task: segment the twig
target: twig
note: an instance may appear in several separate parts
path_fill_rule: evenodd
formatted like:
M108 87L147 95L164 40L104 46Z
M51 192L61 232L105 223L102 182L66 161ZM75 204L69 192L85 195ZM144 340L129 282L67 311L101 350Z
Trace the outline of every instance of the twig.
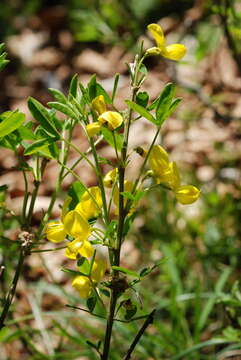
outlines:
M153 323L154 319L154 314L155 316L156 309L154 309L149 315L141 328L134 339L126 355L123 360L129 360L131 359L131 355L140 339L149 325Z

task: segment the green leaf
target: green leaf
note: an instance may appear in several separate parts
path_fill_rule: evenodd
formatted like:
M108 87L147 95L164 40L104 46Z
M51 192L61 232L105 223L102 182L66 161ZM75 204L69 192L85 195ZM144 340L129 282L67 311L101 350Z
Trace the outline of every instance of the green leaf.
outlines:
M103 87L98 83L97 83L96 79L96 75L93 75L90 80L88 84L88 89L89 97L91 101L96 97L100 95L103 95L105 102L105 103L110 104L112 103L112 101L110 97Z
M139 274L135 272L125 268L117 266L112 266L113 271L114 270L117 270L121 272L129 275L132 276L139 278L140 276Z
M75 98L77 97L78 91L78 74L76 74L72 77L69 90L69 95L71 95Z
M82 196L86 190L86 186L82 183L79 181L75 181L71 186L68 192L68 194L71 198L72 200L69 205L69 209L72 210L73 210L80 201Z
M40 123L47 134L51 137L56 139L56 140L60 138L60 137L56 129L50 121L50 117L47 109L40 103L35 99L31 97L28 100L28 106L31 113L36 120Z
M97 297L95 296L91 296L93 297L88 298L86 302L86 304L90 312L94 312L93 311L95 307L97 302Z
M125 192L121 192L121 193L124 197L133 201L135 200L135 196L129 192L127 191L123 191Z
M7 116L3 118L3 120L0 124L0 137L3 137L11 133L17 129L22 125L25 120L25 114L24 114L20 112L8 112Z
M78 119L76 114L75 113L70 107L70 106L57 102L48 102L48 106L55 109L71 118L76 119Z
M39 152L42 148L47 146L50 145L50 140L45 138L44 139L40 139L34 142L26 147L24 153L25 156L31 155L31 154ZM53 139L52 142L54 141Z
M50 88L48 90L57 101L64 104L67 104L67 99L65 95L60 91L56 89Z
M165 121L169 114L169 112L168 112L172 102L174 96L175 86L174 84L170 83L168 83L164 88L159 98L159 100L156 109L156 117L157 121L156 122L159 127L164 121Z
M23 125L18 128L18 130L17 130L22 140L36 140L36 136L33 132L32 126L33 128L33 123L31 122L29 122L25 125Z
M142 106L137 104L132 101L128 100L125 101L130 108L141 115L143 117L155 124L156 124L156 119L143 107Z
M62 271L70 274L75 276L78 275L86 276L86 274L81 272L82 271L77 271L70 269L62 267L61 270Z
M101 130L102 134L104 138L110 146L115 147L115 144L113 136L113 132L108 129L108 128L103 126ZM123 135L119 134L120 133L115 132L115 136L117 149L119 152L122 148L124 139L123 140Z
M147 92L139 92L136 97L136 103L141 106L145 108L146 108L147 105L149 100L149 96Z

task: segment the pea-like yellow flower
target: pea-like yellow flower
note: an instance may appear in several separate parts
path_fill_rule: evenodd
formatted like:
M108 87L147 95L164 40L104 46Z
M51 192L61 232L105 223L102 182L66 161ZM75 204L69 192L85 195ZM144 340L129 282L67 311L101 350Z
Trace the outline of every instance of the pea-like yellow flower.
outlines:
M89 297L92 291L92 286L90 281L89 278L81 275L78 276L73 279L72 284L72 285L78 292L80 297L85 299Z
M90 136L88 137L92 137L98 134L101 130L101 124L97 121L98 122L94 122L87 125L86 128L87 134Z
M186 205L187 204L191 204L196 201L199 197L200 193L200 190L196 187L192 185L180 185L175 191L175 195L179 203Z
M102 203L102 199L101 192L99 188L100 187L94 186L96 187L91 187L82 195L81 200L77 205L75 209L80 215L88 220L92 218L94 218L98 217L101 211Z
M103 95L100 95L98 96L92 100L92 107L95 112L99 115L100 115L105 112L106 112L107 109L106 106L105 102L104 97Z
M77 238L69 243L65 251L65 255L69 258L74 260L77 259L78 255L88 258L92 257L94 253L94 249L92 245L89 241L84 239L84 240L80 237L81 238Z
M75 238L79 238L86 239L88 238L91 232L91 229L89 224L85 217L82 216L79 212L75 210L71 210L71 211L67 213L64 219L64 228L67 234Z
M56 243L61 242L65 239L66 235L67 235L62 222L63 221L57 220L56 221L52 221L48 223L45 227L45 231L47 239L52 242Z
M161 27L157 24L149 24L147 28L150 31L156 42L156 47L149 48L146 52L146 54L151 55L160 55L166 58L177 61L184 57L186 53L186 47L182 44L177 44L165 45L165 39L163 31Z
M107 111L103 113L98 117L98 121L103 125L103 124L107 124L107 125L110 130L114 130L120 126L123 122L123 118L120 113L113 111Z
M91 280L87 277L81 275L74 278L73 283L72 281L72 286L78 291L81 298L88 298L91 294L93 285L96 285L103 277L106 271L107 267L106 261L102 259L98 259L94 261L94 262L91 273Z
M117 179L118 172L118 168L116 168L112 170L107 173L104 177L103 182L105 187L110 188L111 188L116 181Z

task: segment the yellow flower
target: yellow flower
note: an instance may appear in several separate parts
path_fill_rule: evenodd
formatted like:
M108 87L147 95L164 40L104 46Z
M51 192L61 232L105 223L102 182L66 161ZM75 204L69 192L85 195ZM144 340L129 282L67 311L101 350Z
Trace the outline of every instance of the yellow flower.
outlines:
M72 282L72 286L78 291L81 298L87 298L90 296L92 289L91 283L88 277L86 277L81 275L76 277L75 277L73 281Z
M86 126L87 135L88 133L89 137L92 137L96 135L100 132L101 128L101 124L98 122L94 122L89 124Z
M103 95L100 95L98 96L92 100L92 107L94 111L96 111L97 114L100 115L105 112L106 112L106 106L105 102L104 97Z
M57 221L52 221L47 224L45 228L45 230L46 236L49 241L57 243L62 241L65 239L66 235L66 231L65 231L63 223L59 220L55 220Z
M81 216L87 219L96 218L100 214L100 210L102 206L102 201L101 192L99 188L100 187L94 186L96 187L90 187L82 196L81 201L77 205L75 209ZM93 199L94 197L95 201Z
M175 191L175 194L178 201L179 202L182 204L191 204L197 200L200 194L200 190L194 186L190 185L181 185L183 186L179 186Z
M118 112L112 111L107 111L103 113L98 117L98 120L102 125L106 123L107 123L108 127L110 130L114 130L120 126L123 122L123 120L122 116Z
M104 184L105 187L109 188L113 187L112 186L115 182L117 178L118 172L118 168L116 168L110 171L105 175L103 180Z
M93 283L96 284L102 279L104 275L107 268L107 265L105 260L101 259L98 259L94 261L94 262L91 273L91 280L87 277L81 275L74 278L72 285L79 293L80 297L84 298L88 298L91 295Z
M166 58L177 61L184 57L186 53L186 47L182 44L177 44L165 45L165 39L163 31L161 27L157 24L149 24L147 28L150 31L156 42L157 46L151 48L146 51L146 54L151 55L161 55Z
M155 173L154 176L156 180L157 184L164 183L172 189L175 189L180 186L180 177L178 169L175 162L170 162L166 171L162 172L161 170L159 173Z
M89 241L84 239L84 240L80 237L81 238L77 238L69 243L66 250L65 251L65 255L69 258L74 260L76 259L78 255L88 258L92 257L94 252L94 248L93 247Z
M67 234L70 235L75 238L80 237L83 239L87 239L89 236L91 231L90 226L87 220L78 212L74 210L71 210L71 211L67 213L64 219L64 228Z

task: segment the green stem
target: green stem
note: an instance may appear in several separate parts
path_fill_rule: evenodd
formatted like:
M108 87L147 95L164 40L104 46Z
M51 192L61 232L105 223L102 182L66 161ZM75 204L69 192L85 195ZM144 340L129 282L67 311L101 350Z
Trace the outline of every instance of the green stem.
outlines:
M117 233L117 240L116 247L113 251L114 252L113 261L111 265L119 266L120 262L121 244L122 246L123 238L124 225L127 212L126 214L124 203L124 197L122 193L124 192L125 171L126 165L127 155L129 136L130 127L133 113L132 109L129 109L128 117L124 132L124 140L121 152L121 158L119 162L118 170L119 178L119 219ZM109 353L110 349L110 345L114 320L115 310L119 294L119 293L115 286L114 286L111 292L111 296L109 308L109 313L106 328L102 358L102 360L108 360ZM137 86L138 82L138 73L142 62L144 58L142 58L138 63L138 59L135 60L135 73L132 84L132 95L131 100L135 101L137 90L138 92L139 87ZM114 269L112 279L119 279L119 272ZM112 250L109 250L110 254L111 259Z
M26 254L28 250L28 246L24 244L21 245L20 251L19 258L17 266L14 277L11 284L10 289L4 303L3 309L0 318L0 331L5 325L4 323L7 316L14 297L15 295L16 289L20 274L21 274L24 261Z

